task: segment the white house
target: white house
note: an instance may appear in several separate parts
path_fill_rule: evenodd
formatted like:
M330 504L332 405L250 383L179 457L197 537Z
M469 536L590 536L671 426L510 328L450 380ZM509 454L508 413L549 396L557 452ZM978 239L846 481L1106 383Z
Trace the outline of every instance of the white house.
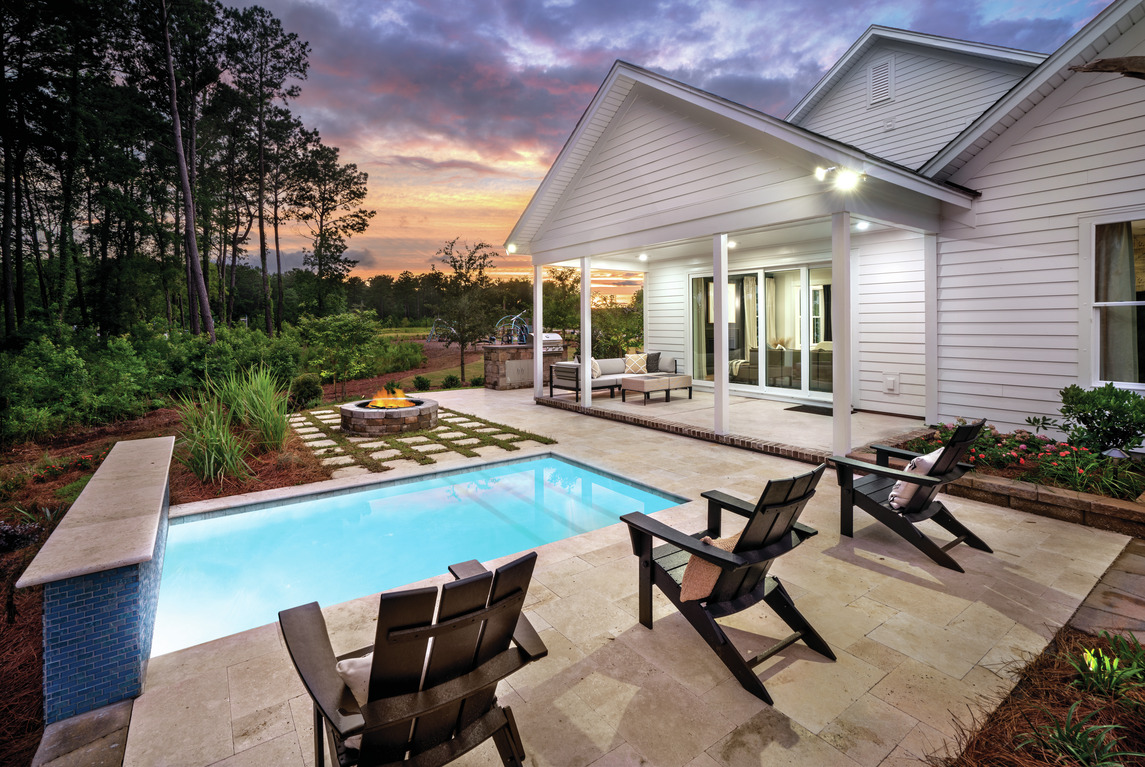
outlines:
M1112 74L1075 73L1071 67L1110 57L1145 56L1145 2L1121 0L1107 8L1057 51L1046 55L872 26L782 121L622 61L615 64L505 243L508 249L531 255L539 287L542 265L578 265L582 270L582 329L589 328L588 279L592 268L644 271L646 349L681 356L698 387L710 386L715 396L714 429L726 434L730 393L833 405L836 415L857 409L917 416L930 421L983 416L1003 429L1021 426L1028 415L1057 415L1060 389L1069 384L1145 387L1145 202L1145 81ZM835 418L835 451L850 448L849 418Z

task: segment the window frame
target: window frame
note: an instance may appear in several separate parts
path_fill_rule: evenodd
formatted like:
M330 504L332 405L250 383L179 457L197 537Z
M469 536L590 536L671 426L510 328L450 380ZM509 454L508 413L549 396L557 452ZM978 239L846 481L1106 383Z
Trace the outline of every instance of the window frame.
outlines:
M1099 387L1111 382L1119 388L1145 393L1145 382L1138 383L1110 381L1100 378L1100 360L1101 340L1098 336L1100 327L1097 314L1102 307L1116 307L1145 306L1145 301L1096 302L1096 230L1099 225L1113 224L1145 219L1145 206L1127 206L1088 216L1082 216L1078 218L1079 268L1078 369L1078 384L1085 388Z

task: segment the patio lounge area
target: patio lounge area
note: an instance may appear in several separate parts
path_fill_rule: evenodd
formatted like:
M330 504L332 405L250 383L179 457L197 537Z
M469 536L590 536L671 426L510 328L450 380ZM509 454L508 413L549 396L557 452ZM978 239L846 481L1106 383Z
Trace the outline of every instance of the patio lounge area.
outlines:
M834 664L796 643L759 669L776 703L772 708L745 692L678 613L657 592L654 631L641 627L636 619L637 563L622 524L543 546L525 610L549 648L549 655L501 684L501 699L514 709L529 758L535 765L906 765L952 741L958 719L991 709L1012 684L1007 665L1042 648L1055 628L1065 623L1126 544L1126 537L957 498L948 502L997 552L962 551L963 575L935 566L881 525L859 514L855 539L839 539L836 479L830 470L801 520L821 533L773 568L839 658ZM134 701L124 763L128 765L311 765L311 706L284 650L277 623L151 660L143 695ZM646 429L535 405L530 392L477 391L444 392L441 404L557 438L553 451L696 500L655 516L686 531L704 527L700 491L717 489L754 499L767 479L805 471L805 464L667 433L652 434ZM371 642L377 595L324 608L337 653ZM762 607L726 620L745 652L754 633L772 640L788 633L779 620ZM457 763L496 764L496 751L489 742Z

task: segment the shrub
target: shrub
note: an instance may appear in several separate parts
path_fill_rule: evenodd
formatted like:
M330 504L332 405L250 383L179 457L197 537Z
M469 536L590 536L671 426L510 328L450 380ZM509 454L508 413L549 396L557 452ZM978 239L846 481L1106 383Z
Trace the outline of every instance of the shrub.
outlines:
M485 382L484 376L475 376L470 378L470 385L476 387L483 387Z
M406 341L389 344L384 355L383 373L400 372L420 367L425 364L424 346L417 343Z
M457 375L449 374L444 377L442 381L442 388L447 389L457 388L461 386L461 380Z
M220 401L213 397L200 395L196 398L182 397L177 406L182 422L182 429L178 444L183 452L176 457L202 481L220 482L227 477L245 478L251 473L245 459L249 449L230 428L231 417Z
M1133 499L1139 496L1145 488L1145 475L1140 474L1132 465L1118 464L1093 450L1064 443L1052 443L1045 446L1037 456L1035 478L1039 482L1083 492L1094 493L1122 499Z
M288 417L288 401L286 393L281 390L272 372L266 367L261 365L248 371L242 383L243 422L252 432L255 442L265 451L276 451L282 448L289 434Z
M413 380L413 386L418 391L425 391L429 390L431 386L431 382L429 378L422 375L417 375Z
M1145 437L1145 398L1131 391L1117 388L1111 382L1102 387L1087 391L1074 384L1061 391L1061 413L1065 420L1070 443L1100 451L1112 448L1127 449L1138 446Z
M301 410L322 403L323 391L319 377L313 373L303 373L292 380L290 388L290 405L293 410Z

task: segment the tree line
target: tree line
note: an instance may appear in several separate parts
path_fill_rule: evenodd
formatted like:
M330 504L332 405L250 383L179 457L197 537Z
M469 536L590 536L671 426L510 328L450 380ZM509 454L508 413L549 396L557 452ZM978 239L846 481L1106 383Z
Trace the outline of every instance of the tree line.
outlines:
M244 317L271 337L281 331L288 314L322 314L346 292L346 278L356 262L345 255L350 237L365 231L375 212L363 207L368 177L302 123L289 109L307 75L309 47L263 7L229 8L213 0L25 0L1 5L0 30L3 189L2 270L5 345L12 347L46 323L96 330L104 339L155 322L213 336L215 322L230 326ZM282 272L280 240L287 223L305 233L304 269Z

